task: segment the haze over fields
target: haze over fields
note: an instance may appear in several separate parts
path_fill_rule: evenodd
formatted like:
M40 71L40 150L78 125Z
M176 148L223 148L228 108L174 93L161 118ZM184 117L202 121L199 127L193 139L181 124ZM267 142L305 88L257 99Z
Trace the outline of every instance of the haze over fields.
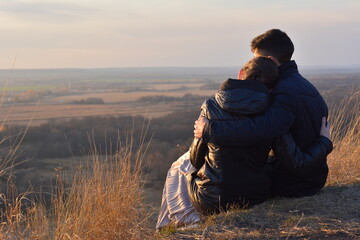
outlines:
M77 117L96 116L112 116L121 114L136 115L142 115L148 117L159 117L177 109L191 108L198 109L201 101L197 104L191 102L193 98L186 95L193 95L203 100L208 96L213 95L218 88L219 84L228 78L236 78L239 67L173 68L123 68L101 69L67 69L21 70L0 70L0 88L2 92L3 105L0 109L1 114L6 117L2 120L10 124L25 124L31 120L33 125L37 125L52 119L65 119ZM338 88L336 96L340 96L344 89L358 81L359 73L359 68L348 67L344 68L305 68L301 71L326 95ZM151 104L143 104L146 97L158 98ZM190 105L183 104L186 100Z

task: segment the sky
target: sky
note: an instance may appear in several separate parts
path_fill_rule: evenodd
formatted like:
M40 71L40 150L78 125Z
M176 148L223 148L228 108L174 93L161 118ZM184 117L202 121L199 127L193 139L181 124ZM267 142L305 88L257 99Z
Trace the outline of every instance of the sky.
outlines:
M251 57L250 44L251 39L271 28L278 28L286 32L295 44L295 52L293 57L300 66L332 66L337 67L353 65L360 65L360 0L354 0L182 0L0 0L0 69L65 68L147 67L164 67L241 66Z

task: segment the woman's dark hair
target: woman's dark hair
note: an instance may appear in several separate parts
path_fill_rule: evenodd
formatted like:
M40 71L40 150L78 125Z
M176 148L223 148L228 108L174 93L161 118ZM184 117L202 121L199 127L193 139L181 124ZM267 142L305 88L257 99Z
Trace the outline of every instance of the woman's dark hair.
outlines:
M256 80L261 82L265 84L268 88L272 88L276 85L278 78L278 69L274 62L270 59L266 57L255 57L246 63L241 70L242 74L242 79L251 80Z
M256 49L260 55L265 56L271 56L276 57L280 64L286 63L291 60L292 55L294 51L294 46L291 40L286 33L278 29L271 29L260 35L254 38L251 42L251 50L253 53Z

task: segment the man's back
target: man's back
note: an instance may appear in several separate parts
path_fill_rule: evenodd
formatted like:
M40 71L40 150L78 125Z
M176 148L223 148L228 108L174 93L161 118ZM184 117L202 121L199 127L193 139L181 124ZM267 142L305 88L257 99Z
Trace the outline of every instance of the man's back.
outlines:
M309 147L315 143L319 136L321 125L321 118L328 115L328 110L325 102L315 87L298 73L297 66L293 60L280 66L280 80L273 92L275 96L279 93L287 93L291 98L291 111L294 117L294 120L289 130L295 142L300 149L305 152ZM272 183L272 193L275 195L295 197L314 194L320 190L324 185L327 177L328 170L325 158L322 165L304 172L290 171L293 169L287 169L286 165L278 154L276 162L270 172ZM273 146L276 155L277 155L276 146Z
M294 116L294 121L289 130L294 139L296 144L304 151L314 143L318 139L321 126L321 117L328 117L328 110L325 102L315 87L307 80L299 74L296 63L293 61L284 64L279 67L280 73L280 80L273 91L273 95L275 95L279 92L285 92L291 96L291 111Z

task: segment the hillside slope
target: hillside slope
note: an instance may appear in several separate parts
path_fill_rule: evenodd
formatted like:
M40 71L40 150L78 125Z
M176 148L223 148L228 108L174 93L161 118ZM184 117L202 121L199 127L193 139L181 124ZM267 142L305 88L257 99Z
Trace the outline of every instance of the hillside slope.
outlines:
M160 239L262 239L360 239L360 183L355 184L335 187L327 187L318 194L314 196L295 199L287 199L281 198L273 199L247 210L235 209L229 212L207 218L203 224L196 228L191 230L177 230L167 229L157 236Z

